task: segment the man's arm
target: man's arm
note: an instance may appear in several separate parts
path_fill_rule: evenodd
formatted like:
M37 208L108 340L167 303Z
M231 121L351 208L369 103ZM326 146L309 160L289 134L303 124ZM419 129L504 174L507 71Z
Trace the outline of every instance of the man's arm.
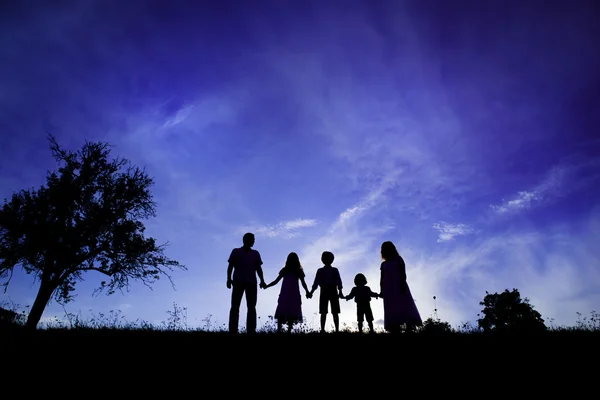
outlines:
M234 266L231 262L228 264L227 273L227 287L230 288L231 288L232 282L232 274Z
M233 249L228 259L227 278L227 288L231 288L233 282L232 279L232 275L235 263L235 249Z
M262 267L263 262L261 258L259 253L257 251L258 257L258 259L256 268L256 272L260 280L260 286L264 289L266 286L264 279Z
M264 280L263 271L261 265L258 265L256 269L257 274L260 280L260 285L262 286L266 286L266 284Z

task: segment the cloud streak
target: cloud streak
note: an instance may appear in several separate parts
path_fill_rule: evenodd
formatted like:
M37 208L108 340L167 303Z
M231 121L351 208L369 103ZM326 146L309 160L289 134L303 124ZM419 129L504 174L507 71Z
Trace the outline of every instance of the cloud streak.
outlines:
M439 234L437 242L446 242L451 240L457 236L463 236L472 234L475 232L473 228L465 224L451 224L444 222L439 222L432 225L434 229L438 230Z
M596 181L600 178L600 172L598 172L599 162L593 159L577 163L567 164L559 164L551 168L546 174L543 180L530 189L520 191L509 199L505 200L498 204L493 204L489 207L497 214L509 214L522 212L537 207L549 205L561 198L563 198L586 187Z
M253 226L249 226L238 229L238 233L252 232L256 235L261 235L270 238L283 237L281 238L290 239L300 236L300 230L316 226L319 223L314 219L294 219L296 220L283 221L273 225Z

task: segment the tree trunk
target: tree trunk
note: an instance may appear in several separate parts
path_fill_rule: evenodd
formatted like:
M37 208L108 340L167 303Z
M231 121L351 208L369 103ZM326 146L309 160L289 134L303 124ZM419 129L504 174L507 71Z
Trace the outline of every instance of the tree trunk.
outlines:
M35 330L52 295L56 288L57 287L50 282L42 280L38 293L31 309L28 316L26 323L26 328L30 329Z

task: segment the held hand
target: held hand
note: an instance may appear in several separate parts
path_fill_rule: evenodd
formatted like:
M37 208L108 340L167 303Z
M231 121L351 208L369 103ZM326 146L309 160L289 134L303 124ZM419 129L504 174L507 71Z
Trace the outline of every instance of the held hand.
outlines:
M265 289L269 287L264 281L261 281L259 286L261 289Z

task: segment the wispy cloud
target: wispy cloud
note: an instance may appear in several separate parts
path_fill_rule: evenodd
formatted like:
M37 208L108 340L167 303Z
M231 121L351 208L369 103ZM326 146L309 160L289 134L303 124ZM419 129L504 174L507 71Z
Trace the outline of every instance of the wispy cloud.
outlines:
M566 196L589 185L600 177L600 173L598 169L599 162L594 160L587 160L587 161L569 164L566 163L557 165L550 169L543 180L536 185L529 189L520 191L507 200L503 200L498 204L491 204L490 207L496 214L511 214L550 204L559 198Z
M339 214L339 215L332 227L332 230L339 226L352 222L356 222L356 220L360 218L363 213L376 206L380 203L385 200L386 192L390 190L393 186L391 178L397 175L392 171L385 171L388 175L386 180L381 182L361 199L358 203L351 206Z
M444 242L452 240L455 236L463 236L472 234L476 231L468 225L464 224L450 224L442 221L437 223L433 224L433 228L439 231L439 234L437 242Z
M531 192L529 191L524 191L518 192L516 196L510 200L504 202L498 205L490 205L491 209L498 213L502 214L530 208L534 203L538 199L539 191L535 190Z
M238 229L238 233L252 232L256 235L260 235L272 238L281 237L288 239L294 238L300 236L300 229L315 227L318 223L315 219L294 219L296 220L283 221L274 225L248 226Z

